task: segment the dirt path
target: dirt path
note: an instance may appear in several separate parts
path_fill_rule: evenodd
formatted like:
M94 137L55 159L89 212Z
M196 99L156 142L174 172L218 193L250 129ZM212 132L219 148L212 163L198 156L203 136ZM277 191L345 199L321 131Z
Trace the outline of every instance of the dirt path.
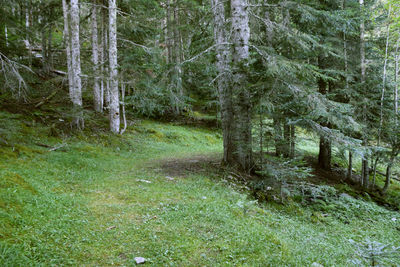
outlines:
M169 176L176 177L183 177L189 174L198 173L202 173L206 172L211 168L220 167L221 158L220 154L213 153L215 154L201 154L193 155L189 157L179 158L180 157L174 158L170 158L164 159L160 162L156 164L160 169L162 173ZM154 162L150 162L148 167L153 166Z

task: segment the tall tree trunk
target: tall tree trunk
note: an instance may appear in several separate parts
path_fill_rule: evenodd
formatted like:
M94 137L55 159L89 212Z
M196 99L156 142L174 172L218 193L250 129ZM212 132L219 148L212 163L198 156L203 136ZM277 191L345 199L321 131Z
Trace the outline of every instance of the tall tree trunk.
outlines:
M234 163L234 152L236 149L233 140L233 109L231 88L229 82L229 53L227 35L225 27L226 20L225 19L225 13L224 2L221 0L211 0L211 4L213 13L214 25L214 36L215 44L217 45L216 52L218 76L217 82L221 114L221 120L223 135L223 141L224 151L223 160L224 164L231 165Z
M111 99L110 98L110 90L109 69L109 60L108 62L109 54L109 29L108 24L109 26L109 11L106 7L102 9L103 23L103 52L104 60L103 67L104 65L103 71L104 89L103 87L104 100L106 108L109 109ZM107 0L103 0L104 5L106 5Z
M172 18L171 20L172 14L171 0L166 0L166 37L167 55L167 63L171 64L173 61L173 39L173 35Z
M235 138L237 149L237 163L244 171L250 171L253 165L252 150L252 132L251 114L252 116L250 94L247 88L247 77L246 73L243 69L243 66L248 66L249 52L249 43L250 31L248 13L247 14L248 4L247 0L231 0L232 33L233 53L232 51L233 71L233 93L234 97L237 101L234 105L234 113L236 117L237 130L236 133Z
M399 63L400 60L399 49L400 38L399 38L396 43L395 58L395 83L393 101L394 101L393 106L394 110L395 129L398 129L398 119L399 109L398 105L399 101L398 92L398 86L399 78L398 80L400 68ZM398 141L396 135L395 138L394 142L396 145ZM400 30L399 33L400 35Z
M380 145L382 128L383 120L383 111L385 94L386 80L387 72L388 52L389 47L390 31L390 21L391 9L391 5L389 5L388 19L387 26L386 46L385 47L385 55L383 73L382 82L382 86L380 104L380 119L379 123L378 140L378 146ZM376 171L376 166L374 166L374 171Z
M120 118L119 95L118 82L117 59L117 13L116 0L109 0L109 55L110 77L110 110L109 108L110 116L110 128L113 133L119 133L120 127Z
M182 51L181 46L181 38L179 26L179 11L178 0L175 0L174 13L174 44L175 68L174 66L175 80L176 80L175 84L180 101L181 100L183 96L182 77L181 56ZM177 112L179 115L180 111L180 103L177 103Z
M66 0L62 0L63 9L64 25L64 34L63 32L64 38L64 43L66 47L67 68L68 74L69 95L71 100L73 99L73 94L74 90L73 79L72 65L70 39L69 12L69 8L67 4Z
M74 123L77 128L82 129L84 126L83 122L83 118L81 110L82 109L81 76L80 51L80 35L79 24L80 20L79 11L79 0L71 0L70 14L71 22L71 64L73 76L73 84L74 88L72 94L72 101L74 105L76 114Z
M93 0L92 13L92 22L91 20L92 26L92 54L93 72L94 76L93 87L94 109L98 112L102 112L102 105L101 90L99 80L99 55L98 34L97 11L97 0Z
M31 28L31 16L30 11L32 7L32 4L30 0L27 4L27 6L25 9L25 19L26 37L26 46L28 50L28 55L29 67L32 67L32 53L31 34L30 35Z
M344 62L345 80L345 86L346 92L347 92L349 88L349 84L348 63L348 56L347 41L346 32L347 28L346 27L343 33L343 44ZM341 6L342 10L346 9L345 8L346 0L343 0Z
M361 15L362 16L360 26L360 45L361 79L361 83L362 87L365 87L366 68L365 57L365 36L364 13L364 0L359 0ZM366 153L362 159L362 185L364 188L368 188L369 176L368 157ZM365 128L367 124L367 100L364 96L363 105L363 109L362 113L364 125ZM366 131L363 131L363 145L366 149L368 143Z

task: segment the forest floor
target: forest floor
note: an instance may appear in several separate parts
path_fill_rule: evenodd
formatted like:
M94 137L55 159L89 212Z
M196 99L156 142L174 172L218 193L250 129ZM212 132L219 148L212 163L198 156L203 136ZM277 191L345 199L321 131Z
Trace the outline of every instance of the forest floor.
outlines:
M248 187L232 180L231 174L218 167L222 146L221 133L207 129L141 120L132 122L124 136L115 136L102 131L83 131L71 136L55 134L53 128L21 115L0 112L0 231L0 266L64 266L134 266L136 257L146 258L145 265L164 266L301 266L359 266L360 262L368 263L368 244L376 245L372 252L379 250L377 242L387 245L386 251L400 245L400 215L363 199L358 199L326 186L320 190L328 199L316 199L312 202L288 200L283 204L271 201L267 202L254 200ZM395 253L375 258L381 264L396 264Z

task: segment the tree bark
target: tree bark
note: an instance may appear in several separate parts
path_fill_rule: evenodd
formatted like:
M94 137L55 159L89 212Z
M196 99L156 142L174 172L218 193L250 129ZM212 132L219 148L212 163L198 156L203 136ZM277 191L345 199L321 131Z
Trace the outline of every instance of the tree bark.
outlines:
M248 65L249 53L249 41L250 33L248 13L247 14L248 4L247 0L231 0L232 34L233 52L232 50L233 73L232 86L233 84L233 96L236 101L234 104L234 111L237 127L235 138L236 145L237 147L236 160L240 168L248 172L251 170L253 164L252 151L252 136L251 132L252 128L251 117L252 114L251 105L250 93L247 88L247 77L245 69Z
M94 77L93 84L93 95L94 107L95 111L100 112L102 112L102 105L101 90L99 80L99 56L98 33L97 12L97 0L93 1L91 21L92 27L92 53L93 73Z
M221 120L223 135L223 146L224 148L223 163L229 165L234 164L234 155L235 147L233 139L233 113L232 94L229 79L229 53L227 35L225 27L226 20L225 19L225 11L224 2L221 0L211 0L211 5L213 13L214 25L214 38L216 46L216 53L218 77L217 82L219 97L219 101L221 113Z
M73 82L72 102L73 102L75 109L75 119L74 123L77 128L81 129L84 127L83 120L82 111L81 113L82 105L81 80L81 74L80 51L80 35L79 24L80 20L79 11L79 0L71 0L70 14L71 20L71 62Z
M110 116L110 128L113 133L119 133L120 127L120 121L119 92L118 88L117 51L117 15L116 0L109 0L109 57L110 79L110 110L109 108Z
M125 109L125 89L126 85L122 80L121 85L121 92L122 108L122 114L124 126L121 130L120 134L122 135L126 130L127 128L127 123Z
M104 59L103 66L103 74L104 86L103 90L105 106L108 110L109 109L110 101L110 90L109 69L109 60L108 62L109 54L109 26L108 28L109 20L109 12L107 8L103 8L102 10L103 22L103 40L102 38L103 46L103 55ZM108 0L102 0L105 4Z
M181 55L181 38L179 26L179 15L178 2L179 1L175 0L174 13L174 32L173 30L174 36L174 57L175 55L174 64L175 84L177 92L179 99L182 99L183 95L182 78ZM177 103L177 114L180 114L180 103Z
M73 97L74 88L73 81L72 65L71 52L70 39L69 12L69 8L67 4L66 0L62 0L63 9L64 25L64 34L63 32L64 37L64 41L66 48L67 68L68 72L68 76L69 94L71 101Z

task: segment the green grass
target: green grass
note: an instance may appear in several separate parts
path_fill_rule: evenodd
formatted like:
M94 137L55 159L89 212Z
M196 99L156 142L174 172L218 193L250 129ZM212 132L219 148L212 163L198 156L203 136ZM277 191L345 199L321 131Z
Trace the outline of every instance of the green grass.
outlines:
M33 125L19 117L1 111L0 122L4 127L0 136L9 144L0 146L0 266L47 266L51 265L94 266L134 266L134 257L145 257L149 266L310 266L314 261L329 267L349 265L348 260L355 258L355 249L349 238L359 242L369 239L392 245L399 245L399 214L388 211L372 203L354 199L345 205L321 209L317 206L306 207L294 202L283 205L271 203L257 203L251 199L246 191L241 191L224 179L224 174L212 168L199 172L188 172L182 177L174 177L173 181L166 179L167 174L160 165L161 161L172 159L185 161L196 155L220 154L222 147L220 134L212 131L144 120L135 122L122 137L110 135L102 132L85 132L69 138L48 137L50 130L42 125ZM67 146L51 152L37 143L55 146L64 142ZM334 212L335 208L340 207L345 220Z

